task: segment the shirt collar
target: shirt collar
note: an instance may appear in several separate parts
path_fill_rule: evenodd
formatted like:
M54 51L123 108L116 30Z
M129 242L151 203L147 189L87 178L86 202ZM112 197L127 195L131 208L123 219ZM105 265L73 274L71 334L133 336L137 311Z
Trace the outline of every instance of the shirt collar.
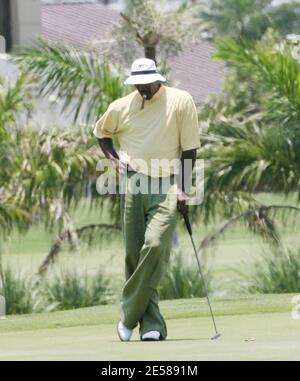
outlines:
M146 101L151 102L159 98L160 98L163 93L165 89L163 84L162 83L159 89L153 96L150 100L146 100Z

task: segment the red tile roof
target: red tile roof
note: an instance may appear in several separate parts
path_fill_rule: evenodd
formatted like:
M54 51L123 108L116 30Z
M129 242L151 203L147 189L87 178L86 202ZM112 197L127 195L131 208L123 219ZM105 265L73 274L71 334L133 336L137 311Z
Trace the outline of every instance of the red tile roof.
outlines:
M83 48L90 40L97 38L104 38L106 33L110 31L113 23L120 17L118 11L104 5L92 3L80 3L66 4L43 4L41 17L42 31L42 35L48 38L56 40L64 40L68 42L77 44ZM212 61L211 56L215 49L206 42L199 42L199 44L190 49L187 49L176 57L170 59L171 70L170 77L174 86L181 88L190 92L197 104L202 103L209 94L218 94L221 90L222 83L224 76L224 68L222 63Z

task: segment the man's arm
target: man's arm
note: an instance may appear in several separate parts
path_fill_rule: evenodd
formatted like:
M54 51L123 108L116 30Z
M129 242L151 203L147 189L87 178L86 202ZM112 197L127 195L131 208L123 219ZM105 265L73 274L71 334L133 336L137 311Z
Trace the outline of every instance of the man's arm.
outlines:
M119 157L113 146L113 142L111 138L97 138L99 145L103 152L106 157L110 159L114 158L119 159Z
M192 172L196 159L196 149L192 149L190 150L184 151L182 152L181 161L181 165L178 176L180 181L178 185L178 210L183 214L188 213L188 206L185 202L189 199L185 191L189 191L185 188L185 184L188 184L188 180L189 180L192 174Z
M119 157L113 146L113 142L111 138L97 138L99 145L103 152L106 157L107 158L111 160L114 167L118 173L124 173L126 170L126 165L119 160Z

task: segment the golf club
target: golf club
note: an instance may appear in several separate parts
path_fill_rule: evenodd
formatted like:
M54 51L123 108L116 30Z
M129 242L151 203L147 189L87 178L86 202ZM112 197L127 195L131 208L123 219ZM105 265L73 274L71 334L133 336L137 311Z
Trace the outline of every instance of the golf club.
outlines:
M183 213L183 217L185 222L186 227L191 238L192 243L197 261L199 269L203 283L206 296L210 311L214 326L215 334L211 339L211 340L215 340L219 338L221 335L221 333L218 333L211 305L208 294L208 292L203 272L201 266L200 261L198 257L196 247L193 238L192 234L192 230L188 215L188 213Z

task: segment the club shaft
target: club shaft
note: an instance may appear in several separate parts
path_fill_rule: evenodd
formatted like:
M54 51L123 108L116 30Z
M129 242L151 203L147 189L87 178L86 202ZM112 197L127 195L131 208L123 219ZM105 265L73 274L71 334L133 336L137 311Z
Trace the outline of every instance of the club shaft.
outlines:
M208 288L207 288L205 279L200 262L199 258L198 257L196 247L193 238L194 237L190 234L191 239L198 265L201 276L203 283L207 301L209 306L210 311L213 322L214 328L217 335L218 335L218 333L215 321L214 316L211 305L208 293Z

